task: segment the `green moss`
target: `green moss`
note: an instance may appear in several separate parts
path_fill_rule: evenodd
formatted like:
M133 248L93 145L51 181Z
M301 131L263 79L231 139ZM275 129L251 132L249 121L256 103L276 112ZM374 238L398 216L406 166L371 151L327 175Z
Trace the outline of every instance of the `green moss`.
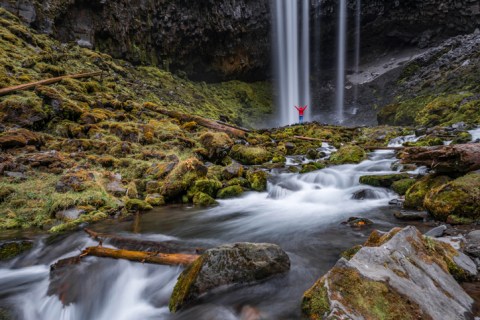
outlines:
M236 145L231 149L230 156L234 159L246 165L258 165L269 161L274 157L268 151L261 147L255 147L240 145Z
M248 171L247 174L247 179L250 184L252 190L259 191L259 192L264 191L267 189L267 180L268 176L267 172L266 172L262 170L257 170L255 171Z
M203 265L204 258L201 255L197 260L188 266L180 275L175 286L169 301L169 308L172 313L176 312L188 302L193 293L192 291L195 290L192 286L198 275Z
M31 241L8 241L10 242L0 243L0 261L3 261L11 259L25 252L30 250L33 246L33 242Z
M362 161L367 159L367 155L364 149L358 146L352 145L346 145L341 147L338 151L332 154L330 158L330 163L337 165L354 163L358 163Z
M210 196L211 197L215 197L217 193L222 187L222 183L217 180L211 179L201 179L196 181L190 192L194 194L198 193L198 192L206 194Z
M300 172L302 174L306 173L323 169L327 166L326 165L324 162L310 162L312 163L304 164L303 164L301 169Z
M416 182L416 180L412 178L406 178L408 179L403 179L396 181L392 183L391 187L394 191L400 195L405 195L408 189L413 186Z
M447 218L446 222L449 224L454 225L469 225L474 223L476 221L473 219L464 217L460 217L456 215L449 215Z
M427 175L421 179L412 186L406 191L405 198L404 207L408 209L423 210L424 204L424 200L427 193L431 190L447 183L452 179L445 176L439 176Z
M358 245L353 247L349 249L348 249L341 253L341 257L345 258L345 259L349 260L364 246L360 245Z
M12 187L6 185L2 185L1 187L0 185L0 203L6 200L11 194L15 193L15 189Z
M209 195L205 193L201 192L197 192L193 197L193 203L194 205L203 206L210 206L216 203L216 201Z
M146 202L152 206L161 206L165 204L165 200L164 197L158 194L150 194L145 198L145 202Z
M237 185L233 185L235 186L231 186L221 189L218 193L216 198L223 199L236 197L240 195L244 192L242 187Z
M79 219L72 221L67 222L53 227L49 230L49 233L61 233L78 229L79 226L86 223L92 223L104 220L108 218L107 214L106 214L102 212L92 212L91 214L87 215L82 215Z
M440 146L444 144L442 138L434 136L425 136L427 137L420 138L418 141L414 142L408 142L403 145L405 146L412 147L431 146Z
M453 140L451 144L453 145L458 144L463 144L472 141L472 135L468 132L460 132Z
M125 203L125 207L130 211L147 211L153 209L153 208L150 204L145 201L138 199L130 199Z
M480 219L480 202L477 200L480 199L480 173L471 173L431 190L431 191L426 194L424 202L425 207L432 215L437 220L445 221L450 215L454 215L465 218L474 219Z
M403 174L399 174L379 175L375 175L361 176L359 180L361 182L360 183L376 187L381 187L388 188L392 187L393 183L402 180L408 179L409 175L405 173Z
M304 294L302 300L302 313L303 317L314 320L318 320L323 319L330 313L330 302L327 289L325 285L325 281L323 278L318 281L308 290Z

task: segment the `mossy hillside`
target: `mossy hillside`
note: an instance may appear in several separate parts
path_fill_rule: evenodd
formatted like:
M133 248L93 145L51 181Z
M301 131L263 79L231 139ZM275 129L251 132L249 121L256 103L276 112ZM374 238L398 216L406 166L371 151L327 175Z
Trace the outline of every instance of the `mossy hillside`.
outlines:
M476 220L480 219L480 202L478 201L480 198L480 173L471 173L433 189L425 195L424 206L437 220L445 221L451 215Z

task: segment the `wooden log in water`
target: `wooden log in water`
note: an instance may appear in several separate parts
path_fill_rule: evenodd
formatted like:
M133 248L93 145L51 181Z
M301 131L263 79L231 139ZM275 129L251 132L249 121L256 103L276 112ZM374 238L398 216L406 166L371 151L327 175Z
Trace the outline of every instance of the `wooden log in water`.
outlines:
M84 231L95 240L101 243L106 242L118 248L137 251L151 251L167 253L179 253L200 254L204 252L205 248L195 248L176 241L162 241L162 242L125 237L120 236L115 234L99 233L85 227Z
M92 256L119 259L123 259L136 262L157 264L166 265L180 265L187 266L194 262L200 255L184 254L168 254L152 252L135 251L107 248L98 246L96 247L89 247L83 250L81 256Z
M79 74L68 75L47 79L38 81L20 85L4 88L0 89L0 96L19 91L31 89L41 85L48 85L60 82L61 80L69 78L71 79L75 79L91 77L97 76L102 74L102 71L98 71L96 72L85 73Z

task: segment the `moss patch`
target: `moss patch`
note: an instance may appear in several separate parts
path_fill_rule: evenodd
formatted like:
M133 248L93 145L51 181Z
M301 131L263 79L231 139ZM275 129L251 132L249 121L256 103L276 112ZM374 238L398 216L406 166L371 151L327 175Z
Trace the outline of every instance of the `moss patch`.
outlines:
M337 165L346 164L353 164L358 163L367 159L367 155L364 149L358 146L352 145L347 145L342 147L335 153L331 155L330 159L330 163Z

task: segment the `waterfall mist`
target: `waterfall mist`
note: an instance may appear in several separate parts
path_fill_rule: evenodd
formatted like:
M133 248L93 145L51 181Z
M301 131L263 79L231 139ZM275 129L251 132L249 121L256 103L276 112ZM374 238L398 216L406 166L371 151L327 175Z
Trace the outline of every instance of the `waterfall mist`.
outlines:
M338 24L337 31L338 31L337 38L338 41L337 46L337 72L336 95L336 115L338 122L342 123L344 119L344 111L345 89L345 76L346 54L346 40L347 18L347 11L346 0L339 0Z
M273 30L274 38L274 56L277 81L277 91L278 93L277 104L279 111L278 125L286 125L298 122L298 113L293 106L306 105L310 105L310 88L309 84L310 72L310 61L309 56L310 52L309 35L310 37L309 22L309 0L273 0L272 5L274 16ZM311 110L310 106L305 115L308 121Z

